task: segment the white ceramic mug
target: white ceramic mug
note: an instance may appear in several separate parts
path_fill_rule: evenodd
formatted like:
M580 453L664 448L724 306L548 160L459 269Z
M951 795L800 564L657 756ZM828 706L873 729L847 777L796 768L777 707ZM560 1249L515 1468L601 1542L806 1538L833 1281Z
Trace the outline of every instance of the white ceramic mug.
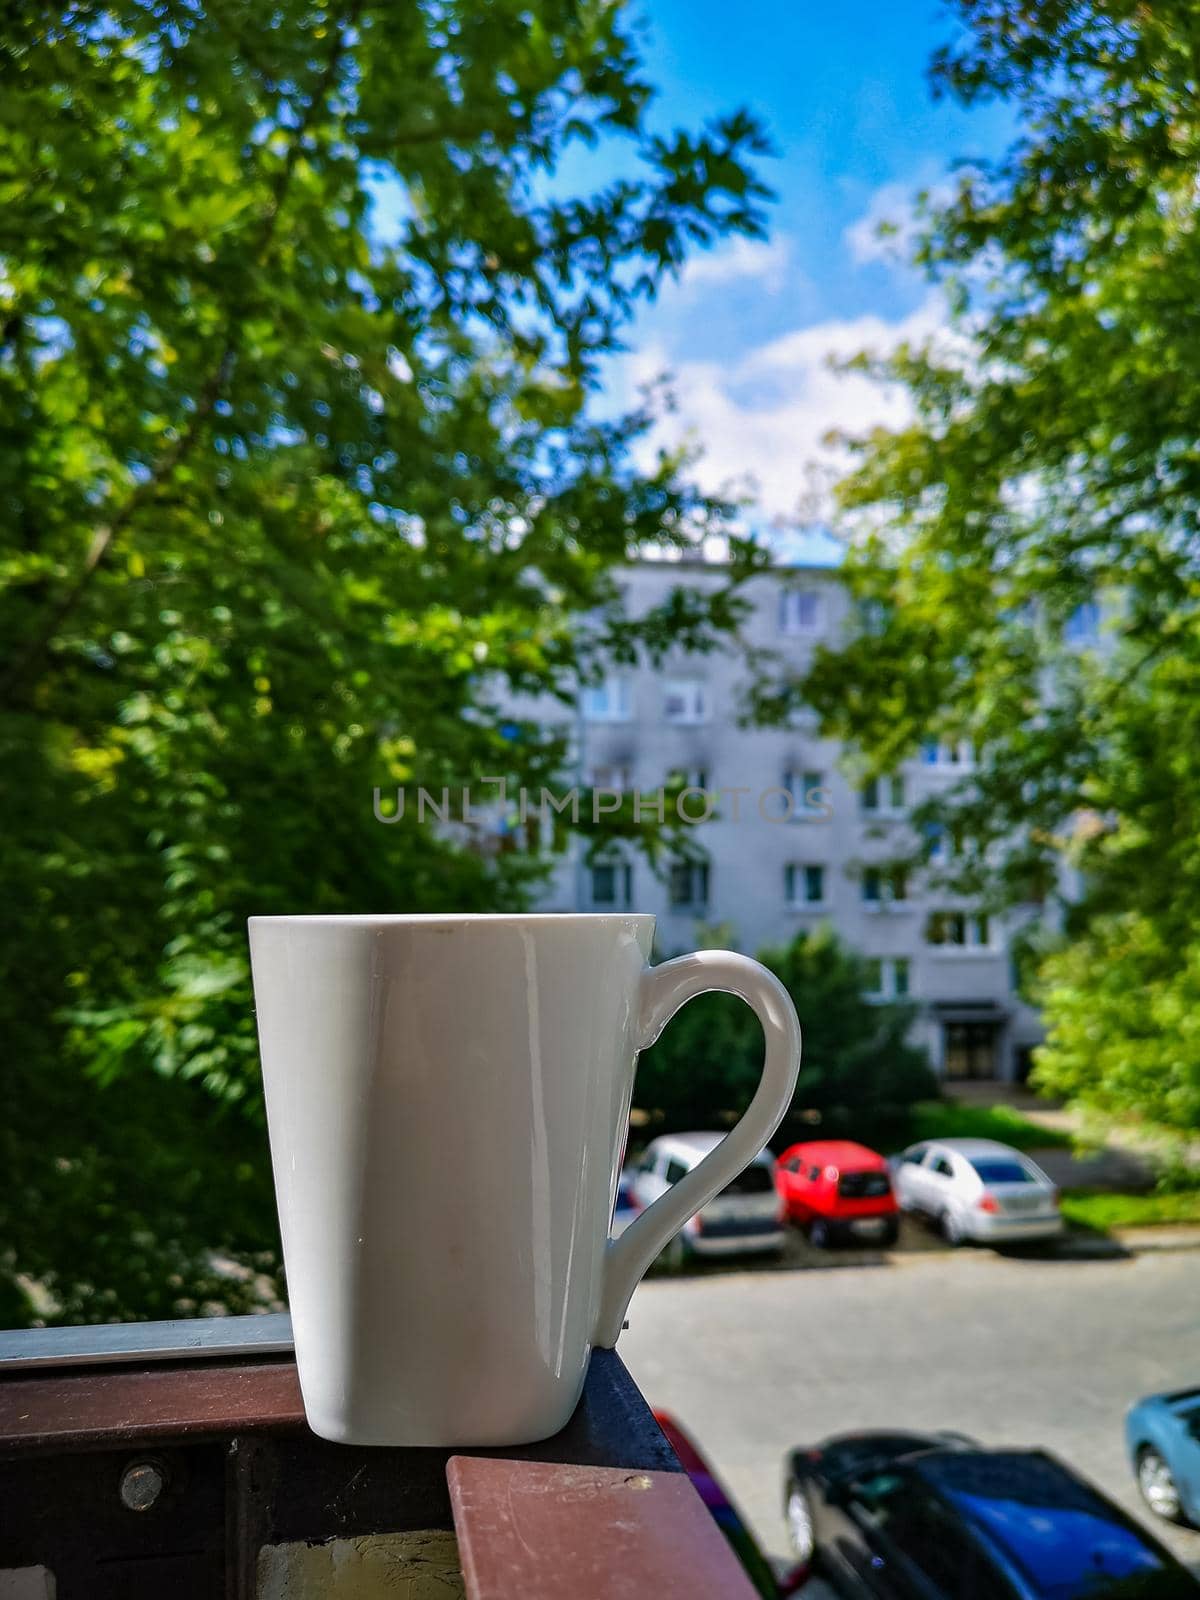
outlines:
M250 947L272 1154L299 1373L308 1422L324 1438L361 1445L523 1444L564 1427L579 1399L592 1346L614 1346L636 1283L670 1237L762 1149L789 1104L798 1071L801 1032L787 991L765 968L739 954L706 950L649 968L654 917L619 915L334 915L250 918ZM688 998L712 989L738 994L756 1011L765 1035L765 1064L759 1088L743 1118L716 1149L612 1241L607 1236L627 1128L636 1058Z

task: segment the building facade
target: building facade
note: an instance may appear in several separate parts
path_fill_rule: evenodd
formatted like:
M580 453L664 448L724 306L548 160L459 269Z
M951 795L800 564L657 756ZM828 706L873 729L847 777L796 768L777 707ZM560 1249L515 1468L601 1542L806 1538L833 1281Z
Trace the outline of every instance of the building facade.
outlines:
M908 998L916 1005L915 1036L945 1078L1022 1078L1040 1031L1038 1016L1015 992L1009 942L1021 916L991 916L937 887L925 872L898 873L888 864L911 843L909 811L918 800L969 771L971 750L931 743L891 777L856 789L842 770L840 745L819 737L814 719L801 715L786 729L743 726L747 673L739 655L678 653L660 663L620 669L582 695L571 729L577 783L603 791L652 794L665 784L687 786L679 800L695 855L654 868L639 854L617 850L591 861L581 840L558 865L542 901L543 910L634 910L656 913L659 949L666 954L695 947L701 927L721 926L735 946L751 954L825 922L867 959L872 990L880 999ZM742 631L748 645L776 652L801 669L819 641L836 639L850 623L850 601L834 569L788 567L758 576L745 587L753 610ZM623 579L627 611L638 616L680 585L718 586L724 573L701 563L655 562L629 567ZM520 712L562 722L562 707L521 705Z

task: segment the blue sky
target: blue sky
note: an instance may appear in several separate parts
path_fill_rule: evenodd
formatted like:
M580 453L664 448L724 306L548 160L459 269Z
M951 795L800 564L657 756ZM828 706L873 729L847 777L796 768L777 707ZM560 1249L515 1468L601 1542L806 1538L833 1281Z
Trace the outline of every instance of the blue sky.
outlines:
M761 170L776 194L767 241L732 240L694 258L627 330L628 353L610 362L596 407L610 414L630 408L645 385L665 374L672 378L677 405L644 444L647 463L660 446L686 442L701 452L692 473L710 492L747 494L749 522L769 533L780 553L801 558L832 558L837 547L795 534L829 516L828 484L847 459L823 441L829 429L851 432L904 419L904 396L829 370L828 359L936 336L946 317L941 295L874 234L880 219L902 223L915 192L943 180L955 161L999 155L1014 132L1009 111L996 105L964 110L930 94L927 70L935 49L955 37L958 26L950 9L936 0L867 0L835 7L813 0L631 0L649 81L660 91L649 116L652 129L692 128L744 105L759 116L776 148ZM550 182L557 192L586 192L633 166L631 148L614 136L590 152L576 146ZM402 226L405 206L396 184L379 183L374 224L386 234Z
M711 0L651 0L641 7L648 78L662 90L652 116L655 126L691 125L745 104L765 121L778 152L763 168L779 199L771 208L771 239L766 245L724 245L693 263L629 331L630 354L613 367L608 403L620 404L657 371L673 371L681 413L659 432L664 441L684 433L708 452L697 474L712 489L747 471L755 479L755 519L811 519L815 504L808 462L834 462L819 440L826 426L852 427L900 417L903 397L871 392L863 379L836 379L824 369L826 351L848 354L865 344L881 348L901 337L936 332L944 310L928 284L873 241L873 221L883 215L902 218L907 196L945 175L953 160L999 154L1012 131L1004 108L963 109L931 97L926 70L934 49L955 35L951 12L930 0L875 1L831 7L814 0L750 0L739 7Z

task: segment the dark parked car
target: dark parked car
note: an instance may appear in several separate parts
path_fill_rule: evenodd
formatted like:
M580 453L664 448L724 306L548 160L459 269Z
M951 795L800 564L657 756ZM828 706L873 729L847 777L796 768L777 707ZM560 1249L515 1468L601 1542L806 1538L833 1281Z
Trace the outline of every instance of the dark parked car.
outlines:
M883 1432L840 1436L814 1449L793 1451L785 1463L785 1510L797 1555L809 1556L842 1594L888 1600L1119 1600L1197 1600L1200 1585L1147 1531L1059 1461L1040 1451L985 1449L957 1436Z
M1200 1526L1200 1388L1147 1396L1132 1407L1126 1417L1126 1441L1139 1489L1150 1510L1167 1520Z

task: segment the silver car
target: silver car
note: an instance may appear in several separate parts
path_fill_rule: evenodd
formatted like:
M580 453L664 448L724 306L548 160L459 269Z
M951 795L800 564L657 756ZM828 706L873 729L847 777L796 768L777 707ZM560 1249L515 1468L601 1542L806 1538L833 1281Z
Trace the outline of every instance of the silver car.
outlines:
M784 1243L783 1204L777 1190L774 1158L765 1149L690 1220L663 1253L666 1263L679 1264L685 1257L780 1251ZM663 1135L649 1144L635 1172L633 1195L638 1205L645 1208L696 1166L726 1137L720 1131Z
M955 1246L970 1241L989 1243L1013 1243L1055 1237L1063 1228L1057 1190L1045 1173L1026 1155L994 1140L954 1138L917 1143L892 1160L893 1184L901 1209L921 1213L938 1223L947 1241Z

